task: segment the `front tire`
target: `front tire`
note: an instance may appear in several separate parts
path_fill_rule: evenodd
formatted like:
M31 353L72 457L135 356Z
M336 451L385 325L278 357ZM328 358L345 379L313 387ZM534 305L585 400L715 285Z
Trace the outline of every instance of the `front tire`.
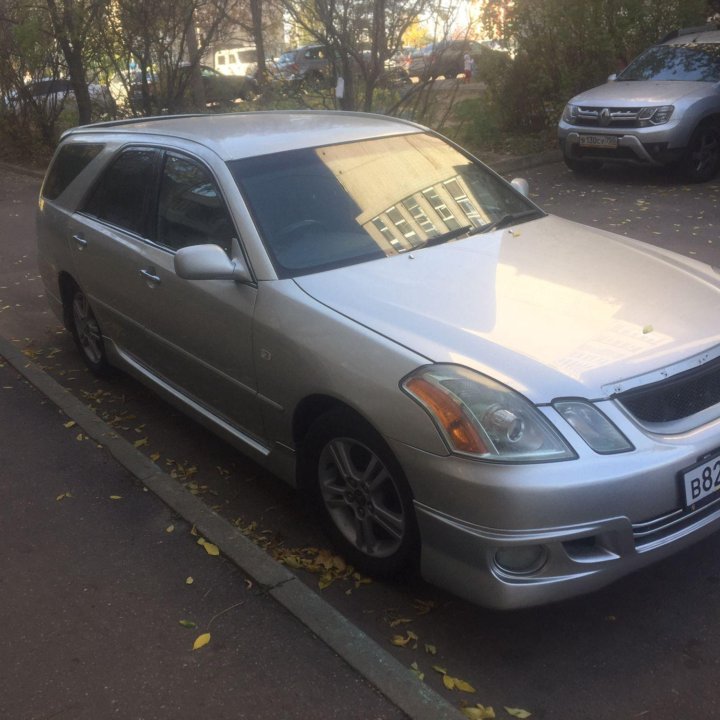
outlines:
M710 123L702 123L694 132L681 163L681 170L688 181L694 183L706 182L714 178L720 168L720 126Z
M384 441L370 425L350 411L337 410L320 417L311 428L303 445L302 462L302 475L327 532L345 557L354 565L370 575L388 577L415 565L419 547L419 537L411 492L401 467Z

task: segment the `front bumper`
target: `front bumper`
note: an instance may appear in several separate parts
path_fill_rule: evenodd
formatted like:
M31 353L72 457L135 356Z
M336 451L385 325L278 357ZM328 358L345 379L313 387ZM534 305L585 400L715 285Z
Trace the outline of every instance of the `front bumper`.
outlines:
M472 602L491 608L507 610L551 603L597 590L632 572L670 555L720 529L720 506L689 527L681 527L658 542L644 546L637 544L633 527L628 518L618 517L583 525L550 528L523 532L504 532L471 525L418 504L416 508L423 545L421 566L423 576L428 580ZM543 563L536 571L525 574L509 573L497 564L496 555L499 548L537 546L543 549Z
M599 589L632 572L668 556L720 529L720 495L701 507L685 507L681 473L720 448L720 418L688 433L670 436L652 435L637 428L630 433L626 417L623 429L637 450L617 455L597 456L578 439L567 435L580 457L566 462L510 465L483 463L452 456L439 457L398 443L390 443L412 486L422 543L421 558L422 575L429 581L475 603L492 608L512 609L554 602ZM517 551L536 558L525 567L509 567L506 559ZM618 424L622 414L613 403L603 403L605 413Z
M664 166L677 161L683 156L684 148L669 148L667 142L643 142L635 135L617 134L617 148L587 147L580 145L581 134L594 134L571 131L565 136L560 138L560 146L566 158L573 160L628 163L653 166Z

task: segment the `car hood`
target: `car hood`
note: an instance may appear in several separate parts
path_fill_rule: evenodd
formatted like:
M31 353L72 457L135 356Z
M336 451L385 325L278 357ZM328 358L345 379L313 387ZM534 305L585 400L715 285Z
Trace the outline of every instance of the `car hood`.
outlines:
M515 227L367 263L297 278L296 283L314 299L433 362L459 363L490 375L541 403L562 396L582 396L595 399L612 394L615 383L674 364L720 343L716 311L720 304L720 277L710 267L657 248L550 216Z
M687 96L692 95L705 96L712 90L713 85L705 82L683 81L622 81L618 80L599 86L575 96L570 102L579 105L596 106L600 105L610 107L620 105L634 106L675 104Z

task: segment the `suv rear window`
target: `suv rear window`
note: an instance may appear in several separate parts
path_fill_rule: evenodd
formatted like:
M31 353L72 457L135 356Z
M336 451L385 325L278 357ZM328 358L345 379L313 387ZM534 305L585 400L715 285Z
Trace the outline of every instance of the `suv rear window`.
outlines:
M42 193L43 197L50 200L56 199L69 185L102 150L104 146L100 144L86 144L67 144L62 147L56 157L44 183Z

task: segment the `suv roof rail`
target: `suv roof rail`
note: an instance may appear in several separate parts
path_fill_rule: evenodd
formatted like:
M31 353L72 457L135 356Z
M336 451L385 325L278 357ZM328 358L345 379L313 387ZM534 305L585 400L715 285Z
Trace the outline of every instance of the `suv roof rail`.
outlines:
M673 39L686 35L697 34L697 33L713 31L720 29L720 23L709 23L704 25L678 29L672 31L657 41L657 44L661 44Z

